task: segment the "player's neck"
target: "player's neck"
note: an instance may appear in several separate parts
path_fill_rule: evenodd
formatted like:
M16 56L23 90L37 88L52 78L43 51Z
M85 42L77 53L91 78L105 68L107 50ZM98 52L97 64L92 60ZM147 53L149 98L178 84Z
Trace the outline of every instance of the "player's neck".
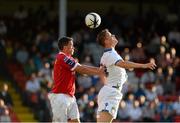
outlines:
M72 55L68 53L63 51L58 52L66 55L69 56L70 56Z
M104 52L110 51L114 50L114 47L110 47L108 48L104 48Z
M104 49L114 49L114 47L112 46L106 46L108 47L104 47Z

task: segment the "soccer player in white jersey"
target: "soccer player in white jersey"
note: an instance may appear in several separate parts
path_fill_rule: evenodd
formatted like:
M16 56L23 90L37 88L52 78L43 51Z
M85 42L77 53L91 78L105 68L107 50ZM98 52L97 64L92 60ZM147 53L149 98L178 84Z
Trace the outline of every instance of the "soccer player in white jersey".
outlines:
M115 36L116 35L111 34L108 29L104 29L97 35L97 39L98 43L104 47L104 53L101 58L101 65L105 66L107 69L106 73L107 73L106 79L106 83L105 84L101 89L98 95L98 107L97 118L97 122L112 122L112 120L116 118L120 100L122 99L122 94L121 92L123 84L127 81L127 77L126 70L124 69L135 68L148 68L152 70L155 69L156 65L155 63L148 63L144 64L136 63L128 61L124 61L120 55L115 51L115 47L118 42L118 41Z

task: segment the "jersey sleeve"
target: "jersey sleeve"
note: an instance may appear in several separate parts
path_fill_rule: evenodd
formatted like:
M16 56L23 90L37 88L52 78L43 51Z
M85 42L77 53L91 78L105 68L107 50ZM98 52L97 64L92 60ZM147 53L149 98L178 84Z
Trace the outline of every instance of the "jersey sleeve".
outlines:
M121 56L117 54L112 52L113 53L108 53L110 54L106 55L106 57L104 57L104 62L106 66L109 66L114 65L118 62L122 60L123 60Z
M71 70L72 71L79 65L80 65L76 60L67 56L64 56L59 59L62 66L66 68Z

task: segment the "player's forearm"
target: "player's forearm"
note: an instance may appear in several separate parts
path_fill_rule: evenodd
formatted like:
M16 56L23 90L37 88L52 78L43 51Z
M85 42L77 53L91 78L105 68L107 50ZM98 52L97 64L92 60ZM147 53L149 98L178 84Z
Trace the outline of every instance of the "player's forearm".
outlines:
M145 68L145 64L142 64L128 61L121 61L116 64L117 65L121 67L126 69L135 68Z
M82 66L79 66L75 69L78 73L92 75L98 75L99 73L99 68L97 67L90 66L84 65L80 65Z

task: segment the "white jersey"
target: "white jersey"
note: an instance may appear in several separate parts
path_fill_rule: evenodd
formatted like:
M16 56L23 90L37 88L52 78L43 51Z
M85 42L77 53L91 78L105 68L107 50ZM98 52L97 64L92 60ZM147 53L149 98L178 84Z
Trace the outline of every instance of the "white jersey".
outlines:
M121 56L114 50L116 49L105 49L104 52L103 56L101 58L101 64L105 66L106 66L107 70L107 85L110 86L119 86L120 88L121 89L122 89L122 85L127 81L127 76L126 71L125 69L115 65L118 61L123 60Z
M123 60L119 54L113 49L105 49L103 56L101 58L101 64L105 66L106 66L107 70L107 81L106 85L103 86L100 91L98 95L98 114L103 111L108 112L113 116L113 119L115 119L117 115L119 104L119 103L122 98L122 94L121 92L123 84L125 83L127 79L127 75L125 69L117 66L115 65L118 61Z

